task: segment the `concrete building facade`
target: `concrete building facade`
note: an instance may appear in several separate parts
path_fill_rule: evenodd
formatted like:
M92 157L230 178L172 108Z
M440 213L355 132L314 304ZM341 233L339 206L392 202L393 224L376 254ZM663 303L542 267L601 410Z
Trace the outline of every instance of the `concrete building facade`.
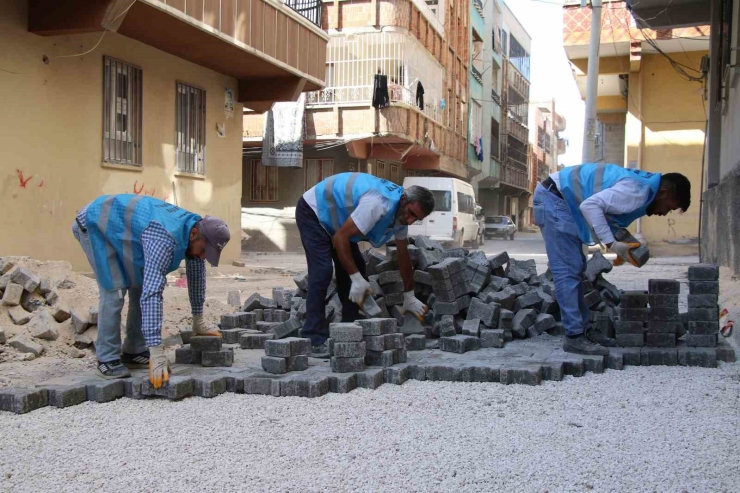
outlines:
M102 194L135 193L159 198L197 213L220 217L228 223L232 236L221 260L227 261L240 257L240 206L242 191L242 105L258 106L292 98L296 87L321 88L324 83L324 70L309 50L323 53L328 37L316 25L286 5L265 0L254 1L249 12L237 0L204 3L149 0L59 1L14 0L0 3L0 97L2 132L0 139L3 185L0 207L7 212L1 219L0 254L70 260L75 268L89 269L85 256L69 230L79 209ZM278 28L259 32L268 21ZM306 48L297 49L299 38L307 43Z
M260 157L265 117L257 112L244 113L243 156L242 226L246 237L245 247L257 251L294 251L301 248L294 217L295 205L303 193L329 174L360 170L401 184L405 176L449 176L467 180L469 116L470 8L468 1L360 0L361 1L324 3L323 26L329 38L325 64L327 86L324 90L306 92L305 131L302 168L267 168L261 165ZM388 77L390 106L378 109L372 106L373 80L377 73ZM424 87L423 102L417 98L420 84Z

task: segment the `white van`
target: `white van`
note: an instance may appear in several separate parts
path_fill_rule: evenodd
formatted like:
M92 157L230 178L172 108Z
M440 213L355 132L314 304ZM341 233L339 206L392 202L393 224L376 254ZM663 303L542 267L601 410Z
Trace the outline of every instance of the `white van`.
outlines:
M406 177L403 183L404 189L415 185L429 189L433 193L435 200L435 209L428 217L409 226L409 236L424 235L443 244L451 244L455 246L462 246L467 242L472 242L475 247L479 246L479 226L475 217L475 199L473 187L469 183L454 178L432 177Z

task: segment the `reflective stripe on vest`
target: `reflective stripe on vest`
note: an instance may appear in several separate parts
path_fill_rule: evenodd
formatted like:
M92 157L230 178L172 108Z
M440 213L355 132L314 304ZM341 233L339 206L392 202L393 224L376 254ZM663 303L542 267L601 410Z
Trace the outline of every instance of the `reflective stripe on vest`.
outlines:
M119 265L117 253L113 247L109 242L105 242L106 254L106 261L111 278L114 286L124 286L125 284L123 276ZM110 196L100 205L100 212L98 222L98 227L101 233L106 236L111 209L115 196Z
M335 232L339 230L341 226L338 216L333 192L336 175L331 175L326 181L324 187L324 198L330 207L329 212L330 212L332 227ZM354 182L360 174L356 172L351 174L347 181L344 192L344 207L348 215L351 215L354 210L353 191Z
M133 214L137 204L143 198L137 195L128 202L124 215L124 231L122 237L122 248L124 269L131 285L135 285L137 281L133 255L133 246L132 242L133 238L132 223Z

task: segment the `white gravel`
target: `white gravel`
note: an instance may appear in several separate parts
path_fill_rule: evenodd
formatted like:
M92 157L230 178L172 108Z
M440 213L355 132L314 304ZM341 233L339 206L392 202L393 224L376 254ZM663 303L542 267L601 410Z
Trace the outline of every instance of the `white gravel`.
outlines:
M538 387L492 384L409 382L402 386L385 385L376 391L357 390L347 395L330 394L320 399L281 398L227 394L211 400L191 398L181 402L120 400L109 404L86 404L64 410L44 409L22 416L0 413L0 491L103 491L107 492L168 491L224 492L229 491L349 491L353 492L406 491L538 491L681 491L694 492L740 491L740 364L725 364L719 369L672 367L631 368L557 382L547 382Z

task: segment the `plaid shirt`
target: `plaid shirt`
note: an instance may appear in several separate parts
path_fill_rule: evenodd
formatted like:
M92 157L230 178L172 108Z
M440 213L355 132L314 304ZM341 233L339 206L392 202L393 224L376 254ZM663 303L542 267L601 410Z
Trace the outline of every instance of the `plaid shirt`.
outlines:
M142 245L144 258L143 283L140 304L142 315L141 329L146 343L149 347L161 344L161 329L163 317L163 298L162 294L166 285L166 277L173 259L175 246L175 241L165 228L158 223L151 223L142 233L140 241ZM185 260L189 297L193 315L199 315L203 313L206 287L206 276L205 261L199 258L189 259ZM82 229L86 229L86 216L87 206L78 213L77 220Z

